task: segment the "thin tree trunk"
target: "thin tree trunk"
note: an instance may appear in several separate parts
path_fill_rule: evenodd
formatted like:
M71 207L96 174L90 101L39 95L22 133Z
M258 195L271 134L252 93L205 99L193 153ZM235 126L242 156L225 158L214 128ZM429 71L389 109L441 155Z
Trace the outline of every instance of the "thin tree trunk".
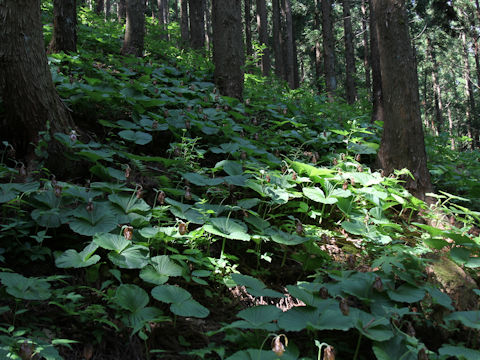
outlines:
M251 9L252 5L251 0L245 0L244 3L244 8L245 30L245 40L246 52L248 56L252 56L253 54L252 38L251 23L252 22L251 17Z
M190 30L190 45L193 49L200 50L204 48L205 44L205 33L204 10L204 0L189 0L189 8Z
M362 18L362 30L363 36L362 43L364 51L363 58L364 62L365 78L365 82L368 96L371 97L372 90L371 88L370 65L370 53L368 37L368 25L367 27L368 19L367 10L366 8L368 0L362 0L361 6Z
M348 104L353 104L357 99L357 92L355 82L356 71L355 62L353 39L353 34L351 18L350 5L350 0L343 0L344 33L346 69L346 99Z
M441 88L439 83L438 76L439 72L438 63L436 59L436 54L431 39L427 36L427 46L432 63L432 73L431 73L433 85L434 97L435 116L434 129L435 135L438 136L443 124L443 106L441 94Z
M275 73L278 78L285 79L284 66L283 41L281 29L280 3L280 0L272 0L272 22L273 42L273 46L275 65Z
M103 14L104 10L104 0L96 0L95 7L95 12L99 15Z
M124 55L133 55L139 57L143 56L145 27L145 9L146 7L145 0L126 0L126 24L125 37L121 53Z
M211 0L206 0L204 1L205 9L204 7L205 21L205 40L207 45L207 49L210 51L212 46L212 35L213 37L212 31L211 12L211 8L210 3L211 5Z
M189 22L188 5L188 1L186 0L180 0L181 12L181 36L182 42L184 45L189 43Z
M111 7L111 0L105 0L105 20L106 20L110 17Z
M447 107L447 112L449 127L449 134L450 140L451 146L450 144L451 150L455 150L455 139L453 135L453 121L451 111L451 109L449 105Z
M398 169L406 168L410 170L414 178L406 177L405 187L418 197L424 199L426 193L432 189L427 163L420 109L418 90L418 78L415 66L414 52L411 46L405 0L373 0L374 10L376 18L376 30L378 38L380 60L385 117L384 128L378 156L378 162L387 175Z
M475 100L474 96L472 83L471 78L471 72L469 60L469 53L466 40L466 36L465 32L461 32L461 36L463 48L464 72L465 89L465 93L468 103L466 112L467 126L467 135L474 140L471 143L471 150L475 149L478 145L475 137L474 124Z
M271 67L270 56L270 51L268 45L268 38L267 17L267 13L265 0L256 0L257 20L257 29L259 36L259 44L265 46L261 60L261 67L263 76L269 76Z
M212 0L213 49L213 58L215 66L214 76L214 80L219 89L221 94L228 96L237 98L241 100L243 95L244 72L243 74L244 56L241 15L241 0Z
M166 12L169 10L165 7L169 5L167 5L165 0L159 0L157 1L158 13L159 24L161 31L161 39L163 40L168 40L167 23Z
M290 0L282 0L282 12L284 16L285 20L285 41L284 46L285 52L284 56L285 60L285 69L286 79L291 89L295 89L295 72L294 65L295 67L294 57L293 34L293 24L291 11Z
M371 57L372 79L372 101L373 105L371 122L380 121L384 121L383 95L382 86L382 78L380 66L380 56L378 46L378 38L376 30L376 17L373 6L372 1L374 0L369 0L370 18L370 41Z
M332 9L332 0L321 0L322 8L322 23L324 68L326 88L330 101L334 101L333 100L337 86L335 67L335 54L334 49L335 39L333 34L332 17L331 11Z
M126 16L126 0L118 0L117 14L118 22L122 22L125 20Z
M293 56L293 61L294 81L294 87L292 88L297 89L300 85L299 69L298 56L298 51L295 34L295 25L293 21L293 16L292 18L292 36Z
M62 51L67 52L76 52L77 30L76 0L54 0L54 28L51 41L48 48L48 52L53 53Z
M41 18L41 7L40 0L3 0L0 9L0 16L2 27L0 34L0 85L2 89L3 105L5 115L4 120L0 121L0 130L3 140L7 141L15 148L17 159L20 160L24 157L30 158L34 153L34 148L39 140L39 132L46 130L49 123L50 136L58 132L69 133L75 127L67 109L62 102L55 89L48 64L45 50ZM51 152L49 160L60 157L61 152L57 147L57 154ZM49 148L56 148L56 142L52 140ZM58 168L61 163L51 164Z
M321 78L322 80L324 74L322 70L322 50L320 41L320 37L318 36L315 40L314 50L315 54L315 83L319 92L323 91L322 90L322 83ZM320 18L320 4L318 3L322 0L315 0L314 29L319 31L319 35L320 34L321 23Z

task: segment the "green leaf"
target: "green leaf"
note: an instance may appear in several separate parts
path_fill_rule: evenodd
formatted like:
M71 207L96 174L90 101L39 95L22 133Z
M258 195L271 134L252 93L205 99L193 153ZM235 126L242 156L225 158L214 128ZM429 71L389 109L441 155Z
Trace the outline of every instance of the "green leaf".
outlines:
M461 360L471 360L480 359L480 351L467 348L466 348L462 346L444 345L438 351L441 356L452 356L456 357Z
M94 203L93 211L87 211L85 206L81 206L71 213L75 217L68 222L71 230L81 235L92 236L99 232L103 232L107 233L116 228L118 223L115 217L109 213L106 206Z
M303 237L296 234L287 233L283 231L277 229L273 227L271 227L264 232L271 237L271 240L277 243L287 245L297 245L306 242L310 240L308 237Z
M79 253L73 249L66 250L63 254L56 258L55 263L57 267L62 268L81 268L90 266L96 264L100 259L100 255L93 255L93 254L99 246L92 242L84 248L84 250Z
M363 222L356 220L352 221L343 221L341 224L342 228L344 229L351 234L356 235L366 235L368 232L367 226Z
M140 276L144 281L158 285L164 284L170 276L181 276L183 272L183 268L170 259L170 257L166 255L162 255L151 258L151 264L142 269Z
M462 311L454 312L444 317L445 322L455 321L459 321L462 325L473 329L480 330L480 311L476 310L478 311Z
M325 168L320 168L307 164L299 162L294 161L290 163L290 164L293 169L300 175L306 175L313 181L319 183L323 183L324 178L328 178L333 177L333 174L337 172L333 169Z
M209 315L209 310L193 299L191 298L181 302L176 302L171 304L170 309L173 313L179 316L189 317L204 318Z
M212 234L230 239L236 240L249 241L251 236L247 234L248 227L242 222L230 218L222 217L217 218L210 218L210 223L203 226L204 230Z
M133 245L125 249L120 253L109 252L108 257L112 263L121 268L132 269L140 269L144 267L148 264L149 252L149 248L139 245Z
M315 309L310 307L300 306L299 307L295 307L281 314L278 320L278 326L282 329L286 331L300 331L306 328L311 319L318 315Z
M1 272L0 275L0 280L6 288L7 293L17 298L27 300L47 300L51 295L49 282L45 279L33 278L28 278L16 273Z
M248 293L256 297L265 296L269 297L273 297L280 298L285 296L279 292L271 290L272 289L267 289L265 284L259 280L253 277L247 275L237 274L235 273L231 275L233 280L237 285L241 286L245 286Z
M191 183L195 185L202 186L215 186L220 184L224 181L223 178L213 178L213 179L203 175L196 173L183 173L182 176Z
M336 203L339 199L332 197L326 197L324 193L320 188L316 187L307 187L302 189L303 192L306 197L316 202L324 204L332 204Z
M241 311L237 315L238 317L245 320L250 324L252 328L262 327L264 324L272 322L275 320L279 319L281 313L283 312L275 306L271 305L262 305L258 306L250 307Z
M393 300L399 302L413 303L422 300L425 296L425 290L422 288L415 287L408 284L404 284L394 290L388 290L387 292L389 297Z
M181 303L192 298L191 294L186 290L180 287L172 285L160 285L153 288L151 292L152 296L157 300L167 303Z
M143 308L147 305L149 301L149 297L146 291L136 285L132 284L121 284L117 289L114 297L112 300L118 305L123 308L132 312L138 311Z
M124 250L130 243L124 236L114 234L106 233L98 233L94 236L93 240L97 245L105 249L110 250L116 251L118 253Z
M152 141L152 135L149 135L151 134L140 131L126 130L122 130L117 134L121 137L126 140L134 142L136 144L140 145L144 145Z

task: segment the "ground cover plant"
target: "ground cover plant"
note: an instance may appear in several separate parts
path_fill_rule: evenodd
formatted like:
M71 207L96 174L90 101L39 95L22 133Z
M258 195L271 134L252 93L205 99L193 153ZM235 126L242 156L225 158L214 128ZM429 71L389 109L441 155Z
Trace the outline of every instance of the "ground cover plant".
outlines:
M390 177L375 169L374 161L379 145L381 124L371 123L367 106L326 101L306 88L289 92L281 82L252 73L246 78L245 102L221 95L212 80L212 64L197 54L175 46L179 29L171 28L172 41L161 41L156 21L147 18L146 57L138 58L118 55L122 28L84 9L79 15L79 51L75 54L52 54L49 58L54 84L83 130L43 135L35 151L41 162L32 170L16 159L12 146L4 141L0 150L0 299L0 358L11 359L334 359L480 359L477 269L480 265L478 152L455 153L436 140L428 141L431 171L437 189L429 206L401 187L411 172L400 169ZM48 168L48 142L59 141L64 152L64 165L54 172Z

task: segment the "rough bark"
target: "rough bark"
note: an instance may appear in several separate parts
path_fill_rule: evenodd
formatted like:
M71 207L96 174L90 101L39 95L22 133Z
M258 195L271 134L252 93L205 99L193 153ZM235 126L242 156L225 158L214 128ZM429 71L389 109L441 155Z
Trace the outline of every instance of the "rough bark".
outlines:
M243 94L244 72L243 74L244 56L241 15L241 0L212 0L213 51L213 58L215 67L214 76L215 85L219 88L221 94L235 98L242 99Z
M380 66L380 58L378 46L378 41L376 29L376 18L372 2L372 0L369 0L370 18L370 46L371 58L372 80L372 115L371 122L380 121L384 121L383 97L382 86L382 82Z
M190 45L193 49L200 50L204 48L205 44L205 33L204 10L204 0L189 0L189 8L190 30Z
M475 115L475 101L472 82L471 77L471 71L469 59L469 53L466 40L466 34L462 31L461 36L463 48L463 53L464 67L463 72L465 84L465 93L468 103L466 111L467 127L467 135L473 139L471 143L471 148L474 149L478 146L478 143L475 134L474 123Z
M126 0L126 22L125 37L121 53L124 55L133 55L139 57L143 56L145 27L145 6L146 8L145 0Z
M181 20L180 24L181 30L181 35L182 43L184 44L188 44L189 42L189 24L188 5L188 1L186 0L180 0L181 14Z
M268 44L268 36L267 17L267 13L265 0L256 0L257 22L257 29L259 37L259 44L265 46L261 59L261 68L263 76L269 76L271 68L270 56L270 52Z
M322 68L322 49L319 36L315 41L314 49L315 75L315 81L318 91L321 92L322 90L322 83L321 78L322 80L324 74ZM321 25L320 3L318 3L322 0L315 0L314 26L314 29L320 31Z
M161 33L161 37L164 41L168 39L168 32L167 28L168 22L168 7L169 5L167 0L158 0L157 2L158 10L158 14L159 24L162 31Z
M125 20L126 16L126 0L118 0L117 15L118 20L119 22L123 22Z
M390 174L396 169L408 168L415 178L405 177L405 187L418 197L424 199L426 193L432 190L429 172L427 166L424 137L420 112L417 72L415 66L414 54L411 46L405 0L373 0L373 5L376 18L376 29L378 40L382 81L382 87L384 94L383 100L385 119L382 138L378 156L379 165L383 168L386 174Z
M350 5L350 0L343 0L344 35L345 51L346 73L346 99L348 104L353 104L357 99L357 92L355 82L356 71L355 62L354 48L353 41L353 34L351 18Z
M362 43L364 51L363 57L365 76L365 84L369 97L371 97L371 93L372 91L371 87L370 66L370 53L368 35L368 28L367 23L368 25L367 4L367 0L362 0L361 6L362 18L362 32L363 34Z
M248 56L252 56L253 54L252 38L251 23L252 22L251 15L251 0L245 0L244 3L244 8L245 30L245 40L246 52ZM273 0L277 2L279 1L277 0Z
M286 79L291 89L295 89L295 60L294 62L293 25L290 0L282 0L282 11L285 21L285 34L284 47L285 71Z
M211 14L211 0L204 0L204 4L205 24L205 40L208 51L210 51L212 46L212 37Z
M104 0L95 0L95 12L99 15L103 14L104 10Z
M433 130L437 136L441 130L443 123L443 106L441 93L441 89L438 78L439 68L434 47L430 38L427 36L427 47L430 58L432 62L432 70L431 74L433 86L434 98L435 118Z
M45 131L48 123L50 134L59 132L68 133L73 129L74 125L69 113L59 97L53 84L44 46L44 41L42 29L40 0L0 0L0 22L2 26L0 33L0 85L2 89L3 105L5 112L5 119L0 124L0 132L2 140L8 141L16 149L17 159L33 156L33 146L38 143L40 131Z
M62 51L67 52L76 52L77 30L76 0L54 0L53 18L54 22L54 27L51 41L48 48L48 52L53 53Z
M324 71L325 75L326 89L330 99L332 101L337 87L337 83L335 69L335 54L334 49L335 39L333 34L332 17L331 11L332 9L332 0L322 0L322 23L323 45Z

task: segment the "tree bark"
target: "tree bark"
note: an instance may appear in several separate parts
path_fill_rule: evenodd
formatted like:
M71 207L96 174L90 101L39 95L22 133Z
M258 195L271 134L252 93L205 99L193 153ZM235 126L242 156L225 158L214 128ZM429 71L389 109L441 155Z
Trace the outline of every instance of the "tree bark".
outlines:
M126 16L126 0L118 0L117 15L118 20L119 22L123 22L125 20Z
M215 83L219 89L221 94L242 100L243 95L244 77L243 69L244 61L244 55L242 29L241 14L241 0L212 0L213 51L213 58L215 66L214 77Z
M104 10L104 0L95 0L95 12L99 15L103 14Z
M75 127L67 109L59 97L53 84L44 46L44 41L42 28L40 0L0 0L0 22L2 26L0 33L0 85L2 89L3 105L5 112L5 119L0 122L0 132L2 139L7 141L16 149L17 159L33 156L34 147L39 141L39 132L47 130L48 123L50 135L59 132L68 133Z
M181 24L180 22L181 30L181 36L182 42L184 45L189 43L189 21L188 8L188 4L187 0L180 0L181 14Z
M369 0L370 18L370 45L371 57L372 79L372 115L371 122L380 121L384 121L383 96L380 63L380 56L378 46L378 40L376 28L376 17L372 1L373 0Z
M251 17L251 7L252 5L251 0L245 0L244 3L244 8L245 30L245 40L246 52L248 56L252 56L253 54L252 38L251 23L252 22ZM273 1L277 1L279 0L275 0Z
M346 99L348 104L353 104L357 99L357 92L355 82L356 71L355 62L353 39L353 34L351 18L350 5L350 0L343 0L344 33L345 50L346 72Z
M368 0L362 0L361 6L362 18L362 30L363 36L362 43L364 51L363 58L364 62L365 78L365 85L367 90L367 94L371 97L372 89L371 89L370 64L370 51L369 47L368 34L369 30L367 25L368 21L367 9L366 8Z
M461 32L461 36L463 48L464 72L465 89L465 93L468 103L466 112L467 126L467 135L472 138L471 147L472 150L478 147L478 142L475 135L474 123L475 115L475 101L472 82L471 77L471 71L469 59L469 53L466 40L466 36L465 32Z
M126 22L125 37L121 53L124 55L133 55L139 57L143 57L145 26L145 9L146 7L145 0L126 0Z
M325 76L326 88L330 101L334 101L333 100L337 86L335 67L335 54L334 49L335 39L333 34L332 19L331 8L332 10L332 0L321 0L322 8L322 23L323 45L324 70Z
M432 63L432 72L431 72L433 87L434 97L435 119L433 123L433 129L436 136L438 136L443 124L443 106L441 94L441 89L438 78L439 69L438 68L438 63L436 59L436 53L431 40L430 37L427 37L427 49L431 59Z
M76 52L77 50L76 46L77 38L77 23L76 4L76 0L54 0L54 7L53 11L54 27L51 41L48 48L48 53L54 53L62 51L67 52Z
M268 36L267 17L267 13L265 0L256 0L257 20L257 29L259 37L259 44L265 46L261 60L261 68L263 76L269 76L271 68L270 56L270 52L268 44Z
M315 83L318 90L320 93L322 90L322 83L321 78L322 80L324 74L322 68L322 49L320 41L320 37L318 36L315 41L314 49L315 75ZM320 18L321 14L320 9L320 0L315 0L314 25L314 29L319 31L320 35L321 22Z
M284 49L284 53L285 75L290 88L293 89L295 88L295 69L293 36L293 24L291 11L290 0L282 0L282 13L285 20L285 28Z
M208 51L210 51L212 46L212 37L211 14L211 8L210 3L211 5L211 0L205 0L204 3L205 24L205 40L207 47Z
M111 7L111 0L104 0L105 2L105 20L106 20L110 17Z
M204 0L189 0L189 8L190 30L190 45L193 49L200 50L204 48L205 44L205 33L204 10Z
M157 2L159 23L161 30L161 39L166 40L168 39L168 32L167 28L168 22L168 2L165 0L158 0Z
M397 169L408 168L415 178L406 177L405 187L420 199L425 199L425 194L432 189L429 172L427 166L424 138L420 110L417 72L415 66L414 54L411 46L405 0L373 0L379 49L382 81L382 87L384 94L383 100L385 119L382 138L378 156L379 163L387 175Z

